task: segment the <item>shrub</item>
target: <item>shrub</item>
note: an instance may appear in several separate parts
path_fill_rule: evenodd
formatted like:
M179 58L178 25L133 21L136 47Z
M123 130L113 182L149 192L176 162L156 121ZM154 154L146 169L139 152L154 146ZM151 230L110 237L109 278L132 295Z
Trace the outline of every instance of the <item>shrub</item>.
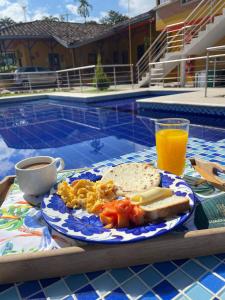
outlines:
M101 57L99 53L98 55L96 69L95 77L93 81L93 82L99 90L107 90L110 86L110 79L108 77L105 73L102 67L101 62Z

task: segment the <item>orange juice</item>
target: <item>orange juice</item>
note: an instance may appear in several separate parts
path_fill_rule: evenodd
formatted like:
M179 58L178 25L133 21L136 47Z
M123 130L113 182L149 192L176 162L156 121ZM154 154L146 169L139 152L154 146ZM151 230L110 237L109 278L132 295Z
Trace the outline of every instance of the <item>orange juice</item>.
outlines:
M186 150L188 139L188 132L184 130L180 129L162 129L156 132L156 144L158 160L158 168L162 169L177 175L181 175L183 173L185 165Z

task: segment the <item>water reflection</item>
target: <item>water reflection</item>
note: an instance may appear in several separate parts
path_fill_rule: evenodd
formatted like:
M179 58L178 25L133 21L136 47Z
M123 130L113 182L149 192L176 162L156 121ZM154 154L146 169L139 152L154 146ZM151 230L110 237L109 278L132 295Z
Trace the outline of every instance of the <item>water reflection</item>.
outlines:
M101 139L94 139L94 140L90 142L91 147L92 145L93 151L91 152L95 153L99 153L102 148L104 147L104 143L101 142Z
M84 105L76 106L67 104L41 103L36 102L32 104L26 104L21 107L22 103L19 107L2 108L0 112L0 133L4 141L8 147L16 149L38 149L55 148L89 140L93 140L92 145L96 145L96 141L108 135L107 130L113 128L120 126L132 124L134 121L133 114L121 113L119 111L119 105L115 105L113 110L104 108L96 108ZM134 104L130 104L130 108L134 113Z
M154 132L154 124L153 119L163 117L178 117L177 113L149 111L145 110L137 111L135 99L123 100L97 104L81 104L68 101L38 100L40 101L9 104L1 104L0 109L0 156L1 162L0 177L10 174L14 174L14 164L20 160L31 156L42 155L46 155L63 158L67 169L92 166L92 164L106 160L110 161L115 158L119 158L122 155L143 150L155 145ZM225 131L221 129L210 128L202 126L191 126L190 131L191 136L210 141L217 141L225 138ZM211 117L210 122L208 117L201 116L196 118L193 114L184 116L198 124L199 120L208 124L212 123L217 124L218 118ZM222 120L219 124L225 124Z
M66 168L72 168L90 166L94 163L115 158L127 153L133 152L154 144L154 135L149 129L152 125L152 120L147 120L148 126L143 125L142 121L135 117L135 105L134 100L125 101L99 107L94 105L76 104L69 102L41 100L40 101L10 105L2 105L0 109L0 155L2 167L0 171L1 177L10 174L14 174L14 164L18 161L24 158L37 155L42 155L59 156L65 159L66 164Z

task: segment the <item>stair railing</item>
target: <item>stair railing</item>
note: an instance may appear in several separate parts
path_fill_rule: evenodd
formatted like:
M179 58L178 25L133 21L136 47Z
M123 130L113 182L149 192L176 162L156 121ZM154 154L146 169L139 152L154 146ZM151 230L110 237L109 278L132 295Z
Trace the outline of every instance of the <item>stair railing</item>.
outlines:
M136 65L138 81L140 81L149 70L149 62L156 62L162 58L166 53L180 51L184 49L185 45L191 43L192 39L198 35L200 31L204 30L207 24L214 22L214 17L222 12L225 7L225 0L202 0L189 15L185 20L186 21L176 24L168 25L160 34L137 63ZM180 27L177 30L172 28L176 26Z
M201 7L196 11L196 15L194 14L189 16L186 20L184 24L184 33L183 46L184 48L185 44L190 43L192 39L198 35L200 31L204 30L208 24L212 23L214 20L215 16L216 16L222 13L222 12L225 7L225 0L204 0ZM185 31L185 26L189 26L187 25L193 25L190 31Z
M175 42L176 36L182 36L182 38L179 45L180 50L184 49L186 45L191 43L192 39L198 36L199 32L205 29L207 25L213 22L216 15L220 15L225 7L225 0L202 0L196 7L183 23L183 26L175 33L175 37L171 37L171 43ZM174 51L173 47L171 47L171 51Z
M142 80L141 79L148 69L148 65L150 61L155 61L160 58L166 47L167 36L167 32L166 27L159 35L151 45L145 53L137 63L136 65L138 81Z

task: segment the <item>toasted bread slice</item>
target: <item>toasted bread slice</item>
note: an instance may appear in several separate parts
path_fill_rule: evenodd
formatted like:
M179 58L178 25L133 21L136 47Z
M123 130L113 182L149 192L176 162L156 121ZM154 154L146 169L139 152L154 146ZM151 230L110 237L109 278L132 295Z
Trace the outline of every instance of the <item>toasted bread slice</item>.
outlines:
M146 191L147 191L153 187L159 186L160 182L160 176L159 171L148 163L129 163L125 164L121 164L108 170L103 174L101 181L106 182L112 179L117 189L117 196L123 196L129 197L132 195Z
M174 195L172 196L158 201L148 205L144 205L140 206L145 212L146 220L150 222L158 219L162 219L170 217L175 216L180 213L184 213L190 209L190 205L189 200L188 198Z

